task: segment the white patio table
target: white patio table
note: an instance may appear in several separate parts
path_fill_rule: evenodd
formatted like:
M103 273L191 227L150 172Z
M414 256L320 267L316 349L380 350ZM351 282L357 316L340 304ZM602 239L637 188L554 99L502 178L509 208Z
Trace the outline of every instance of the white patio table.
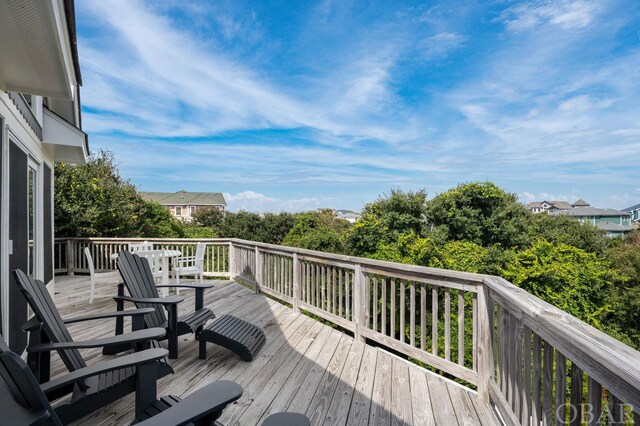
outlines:
M169 263L170 259L181 256L181 251L177 250L161 249L159 250L147 250L135 253L136 254L145 257L156 256L160 259L161 263L161 285L169 285L169 269L170 271ZM163 297L167 297L169 292L167 287L163 287L162 290ZM119 253L116 253L110 256L113 259L117 259Z

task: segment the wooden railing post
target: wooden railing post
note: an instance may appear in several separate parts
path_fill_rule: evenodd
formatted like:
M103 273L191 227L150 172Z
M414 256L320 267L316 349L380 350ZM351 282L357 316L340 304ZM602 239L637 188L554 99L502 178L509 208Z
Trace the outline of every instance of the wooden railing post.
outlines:
M255 290L258 295L260 292L260 284L261 286L263 281L262 272L262 254L257 246L255 248L255 286L256 286Z
M293 306L295 313L301 313L298 305L301 298L301 287L299 282L300 280L299 274L300 272L300 266L297 253L294 252L293 255Z
M74 243L71 239L67 239L66 262L67 271L67 275L74 275L75 263L75 250Z
M355 264L355 269L353 279L353 303L354 315L353 315L355 326L354 334L356 340L364 342L365 339L362 336L362 328L366 325L365 286L366 278L362 270L361 264Z
M478 287L477 299L478 301L477 305L478 309L477 318L478 323L477 354L478 379L477 390L479 398L484 402L489 402L489 386L490 382L493 378L493 368L494 364L493 355L493 346L491 328L493 325L489 319L492 318L491 311L493 308L488 288L485 284Z
M236 275L237 275L236 264L236 255L235 248L233 244L230 240L229 245L229 271L228 271L231 279L235 279Z

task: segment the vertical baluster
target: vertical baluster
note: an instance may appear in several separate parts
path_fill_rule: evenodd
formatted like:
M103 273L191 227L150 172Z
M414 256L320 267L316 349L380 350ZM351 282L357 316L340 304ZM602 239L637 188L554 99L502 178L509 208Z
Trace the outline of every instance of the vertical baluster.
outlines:
M531 350L532 352L531 343L531 330L525 326L524 331L523 347L524 359L524 368L523 372L524 380L523 384L524 386L522 409L521 425L525 426L529 424L531 413Z
M512 371L513 393L513 401L512 405L516 418L521 418L522 398L522 376L523 354L522 344L523 338L523 323L514 316L511 319L513 357L514 355L515 362L509 364Z
M574 363L572 363L571 371L571 375L570 414L571 426L580 426L582 418L582 402L583 380L582 370Z
M327 295L326 308L327 312L332 312L332 296L331 292L332 288L332 284L331 279L333 267L332 266L326 268L326 291Z
M421 348L424 351L426 347L426 284L420 282L420 320Z
M553 423L553 367L554 349L552 345L545 341L544 344L544 361L543 384L543 426L551 426Z
M390 336L395 339L396 337L395 329L396 323L395 325L396 311L396 297L395 278L391 278L391 292L390 296L391 300L390 313L390 323L391 321L390 328L391 326Z
M378 280L376 276L373 276L371 282L372 280L373 292L373 301L372 305L373 315L373 324L372 329L374 332L378 330Z
M351 318L351 290L349 278L349 270L345 270L345 288L346 302L345 306L346 310L346 319L350 320Z
M566 379L567 375L566 358L563 354L556 350L556 375L555 398L555 425L559 426L565 424L566 420Z
M536 334L534 334L533 343L533 372L532 395L532 408L531 412L532 418L532 425L537 426L540 424L542 417L541 392L541 374L542 352L542 342L540 337Z
M472 298L472 325L473 323L472 332L472 349L473 347L472 356L472 369L477 372L477 357L478 339L479 330L478 323L478 297L477 293L473 293Z
M388 278L381 278L382 291L381 302L381 331L384 335L388 335L387 328L387 290Z
M450 360L450 334L451 329L450 322L451 317L450 310L450 289L445 287L444 292L444 315L445 349L445 359Z
M457 335L458 343L458 353L457 360L458 364L464 366L464 346L465 332L464 328L465 322L464 314L465 308L464 291L458 289L458 298L457 296L458 304L458 331Z
M432 354L439 356L438 345L438 291L435 285L432 289Z
M336 284L336 270L337 268L332 267L331 270L331 281L333 290L332 292L333 302L332 307L333 305L333 311L332 311L334 315L337 314L337 305Z
M609 413L609 426L624 426L624 411L622 401L614 395L609 391L608 403Z
M338 310L338 314L341 318L343 314L343 285L342 278L343 274L341 270L339 269L337 270L338 280L338 305L339 303Z
M406 312L406 300L405 296L406 284L404 280L400 280L400 302L399 306L400 310L400 325L399 329L400 337L400 341L404 343L405 339L406 331L405 332L406 324L405 318Z
M602 386L596 381L593 378L589 377L588 382L588 402L591 409L591 416L589 419L588 426L593 426L600 425L600 418L602 414Z
M410 291L410 311L409 309L410 315L410 343L412 347L415 347L415 318L416 314L415 297L416 296L415 291L415 282L408 282L409 287Z

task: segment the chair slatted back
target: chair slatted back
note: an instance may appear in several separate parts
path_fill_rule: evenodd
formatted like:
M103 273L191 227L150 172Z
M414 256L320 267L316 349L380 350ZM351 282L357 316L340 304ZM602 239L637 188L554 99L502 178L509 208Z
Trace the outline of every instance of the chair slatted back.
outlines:
M14 277L17 284L35 314L43 325L45 331L51 341L55 343L68 342L72 342L73 340L66 326L63 321L55 304L43 282L26 275L23 271L18 269L13 271ZM69 371L74 371L87 366L78 349L66 349L57 351Z
M201 267L202 267L204 259L205 253L205 252L207 245L206 243L198 243L196 250L195 257L195 262L196 266Z
M0 399L12 398L18 404L27 410L40 411L46 411L50 414L49 423L56 425L63 425L61 423L41 389L32 373L24 361L16 354L11 352L1 335L0 338L0 376L4 382L4 388L0 385ZM4 412L1 414L5 416L9 416L12 414ZM5 421L11 422L11 418L4 418Z
M137 298L159 298L159 296L148 260L137 255L126 251L121 251L118 255L117 266L130 295ZM155 327L161 327L167 320L164 309L161 305L141 303L136 303L137 308L153 308L155 312L151 314L145 315L145 324L148 328Z

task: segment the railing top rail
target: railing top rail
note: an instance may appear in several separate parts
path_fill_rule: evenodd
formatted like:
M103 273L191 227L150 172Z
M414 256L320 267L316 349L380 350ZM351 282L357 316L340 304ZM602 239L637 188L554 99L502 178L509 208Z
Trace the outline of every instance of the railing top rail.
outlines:
M296 253L310 258L325 259L368 266L387 271L401 271L407 273L412 273L422 277L431 277L448 278L459 281L481 285L486 275L434 268L427 267L408 264L403 264L366 258L317 251L293 247L284 246L238 239L229 239L228 241L244 245L252 246L264 249L291 254Z
M540 299L500 277L491 276L485 278L484 283L490 290L495 300L513 314L522 319L529 328L560 351L564 355L601 384L610 390L617 396L635 407L640 407L640 352L639 352L560 309Z

